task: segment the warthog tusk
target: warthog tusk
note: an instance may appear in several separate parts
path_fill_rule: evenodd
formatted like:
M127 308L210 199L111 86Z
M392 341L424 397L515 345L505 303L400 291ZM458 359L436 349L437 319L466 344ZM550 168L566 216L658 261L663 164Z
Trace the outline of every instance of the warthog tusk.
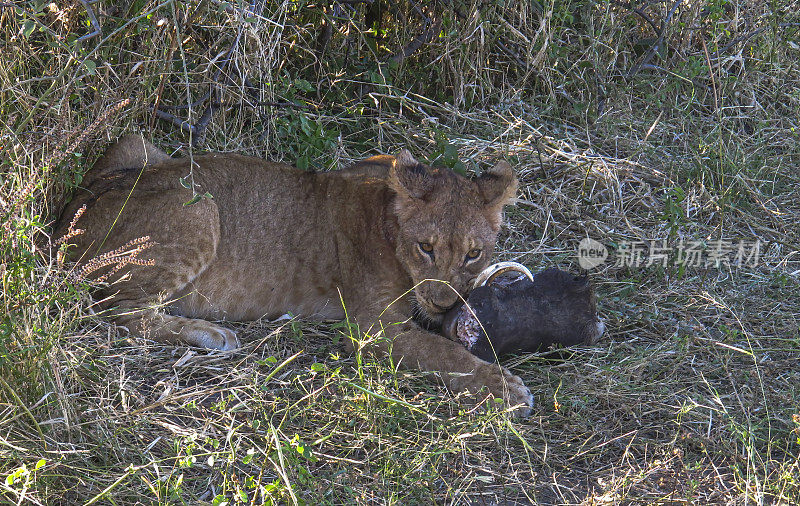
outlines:
M517 262L500 262L489 266L480 273L473 284L473 289L488 284L496 278L504 273L513 271L522 273L533 282L534 277L527 267Z

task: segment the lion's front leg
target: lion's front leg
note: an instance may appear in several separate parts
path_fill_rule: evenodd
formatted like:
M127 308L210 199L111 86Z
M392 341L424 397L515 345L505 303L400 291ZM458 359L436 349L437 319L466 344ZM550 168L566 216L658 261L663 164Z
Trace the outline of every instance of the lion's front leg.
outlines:
M518 415L529 416L533 403L533 396L520 378L498 364L491 364L478 358L461 345L442 336L425 330L413 322L397 323L407 320L400 315L393 315L389 317L385 314L379 318L359 317L358 322L379 322L359 326L369 334L383 333L383 339L377 339L377 346L383 353L391 349L392 359L401 366L429 372L439 372L447 387L454 392L469 391L475 394L485 386L491 394L504 400L507 406L519 406Z

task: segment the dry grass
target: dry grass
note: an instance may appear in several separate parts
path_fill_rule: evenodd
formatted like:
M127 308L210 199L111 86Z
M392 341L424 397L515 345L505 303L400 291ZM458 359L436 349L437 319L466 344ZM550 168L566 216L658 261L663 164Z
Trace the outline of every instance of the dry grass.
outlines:
M423 13L442 22L442 33L396 67L385 63L425 25L411 2L402 2L396 19L385 13L382 40L363 32L364 5L313 4L298 13L293 2L272 2L252 16L218 2L93 4L104 32L77 45L71 40L90 31L80 2L54 2L52 7L0 8L0 200L4 230L0 251L3 313L0 328L0 501L37 504L255 502L325 504L630 504L794 504L800 501L800 200L800 83L796 1L681 1L664 33L664 49L647 56L657 35L643 17L621 6L567 0L536 2L454 3L463 17L453 14L446 2L426 3ZM513 161L521 181L520 202L510 210L498 254L537 269L552 265L577 270L576 243L587 235L613 248L634 241L762 241L758 265L741 267L620 267L608 262L593 274L609 335L597 347L575 349L556 357L533 353L505 362L530 385L538 404L531 419L518 421L501 412L480 410L417 373L393 370L366 357L345 355L339 342L343 328L327 321L236 324L244 348L225 354L130 339L93 314L86 286L77 286L42 249L49 219L109 139L129 130L150 133L159 145L185 155L199 149L245 152L325 168L402 146L449 165L471 169L503 155ZM154 118L148 106L194 102L213 87L220 101L197 148L177 127ZM130 96L132 105L103 123L80 147L64 148L104 112ZM641 11L659 25L675 2L654 2ZM197 125L207 103L168 111ZM324 49L317 45L325 16L336 28Z

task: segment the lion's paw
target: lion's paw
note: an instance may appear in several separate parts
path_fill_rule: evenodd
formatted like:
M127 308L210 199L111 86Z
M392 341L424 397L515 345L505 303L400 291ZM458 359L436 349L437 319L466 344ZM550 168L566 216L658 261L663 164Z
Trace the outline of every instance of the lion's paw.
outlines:
M515 408L515 415L528 418L534 405L534 398L530 391L525 385L521 378L513 374L507 369L496 364L483 363L478 366L472 374L464 376L453 382L453 387L457 390L468 390L474 393L484 387L497 398L501 398L506 406Z
M226 351L237 349L240 345L236 333L232 330L219 326L211 324L196 325L191 328L184 328L182 333L185 341L190 344L195 346Z

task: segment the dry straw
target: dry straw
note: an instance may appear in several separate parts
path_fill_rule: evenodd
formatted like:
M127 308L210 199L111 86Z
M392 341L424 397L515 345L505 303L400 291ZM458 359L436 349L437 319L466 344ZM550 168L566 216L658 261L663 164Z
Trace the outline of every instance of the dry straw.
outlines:
M32 196L37 187L44 186L44 182L49 173L68 156L77 151L81 145L114 115L131 103L131 99L124 99L106 110L94 121L88 127L80 129L80 133L70 144L66 149L57 148L46 160L43 164L35 166L33 171L28 177L28 183L13 193L4 202L2 213L4 217L3 224L3 232L12 238L12 247L18 247L16 237L11 234L12 223L17 220L24 205ZM62 142L62 146L69 141L69 137Z

